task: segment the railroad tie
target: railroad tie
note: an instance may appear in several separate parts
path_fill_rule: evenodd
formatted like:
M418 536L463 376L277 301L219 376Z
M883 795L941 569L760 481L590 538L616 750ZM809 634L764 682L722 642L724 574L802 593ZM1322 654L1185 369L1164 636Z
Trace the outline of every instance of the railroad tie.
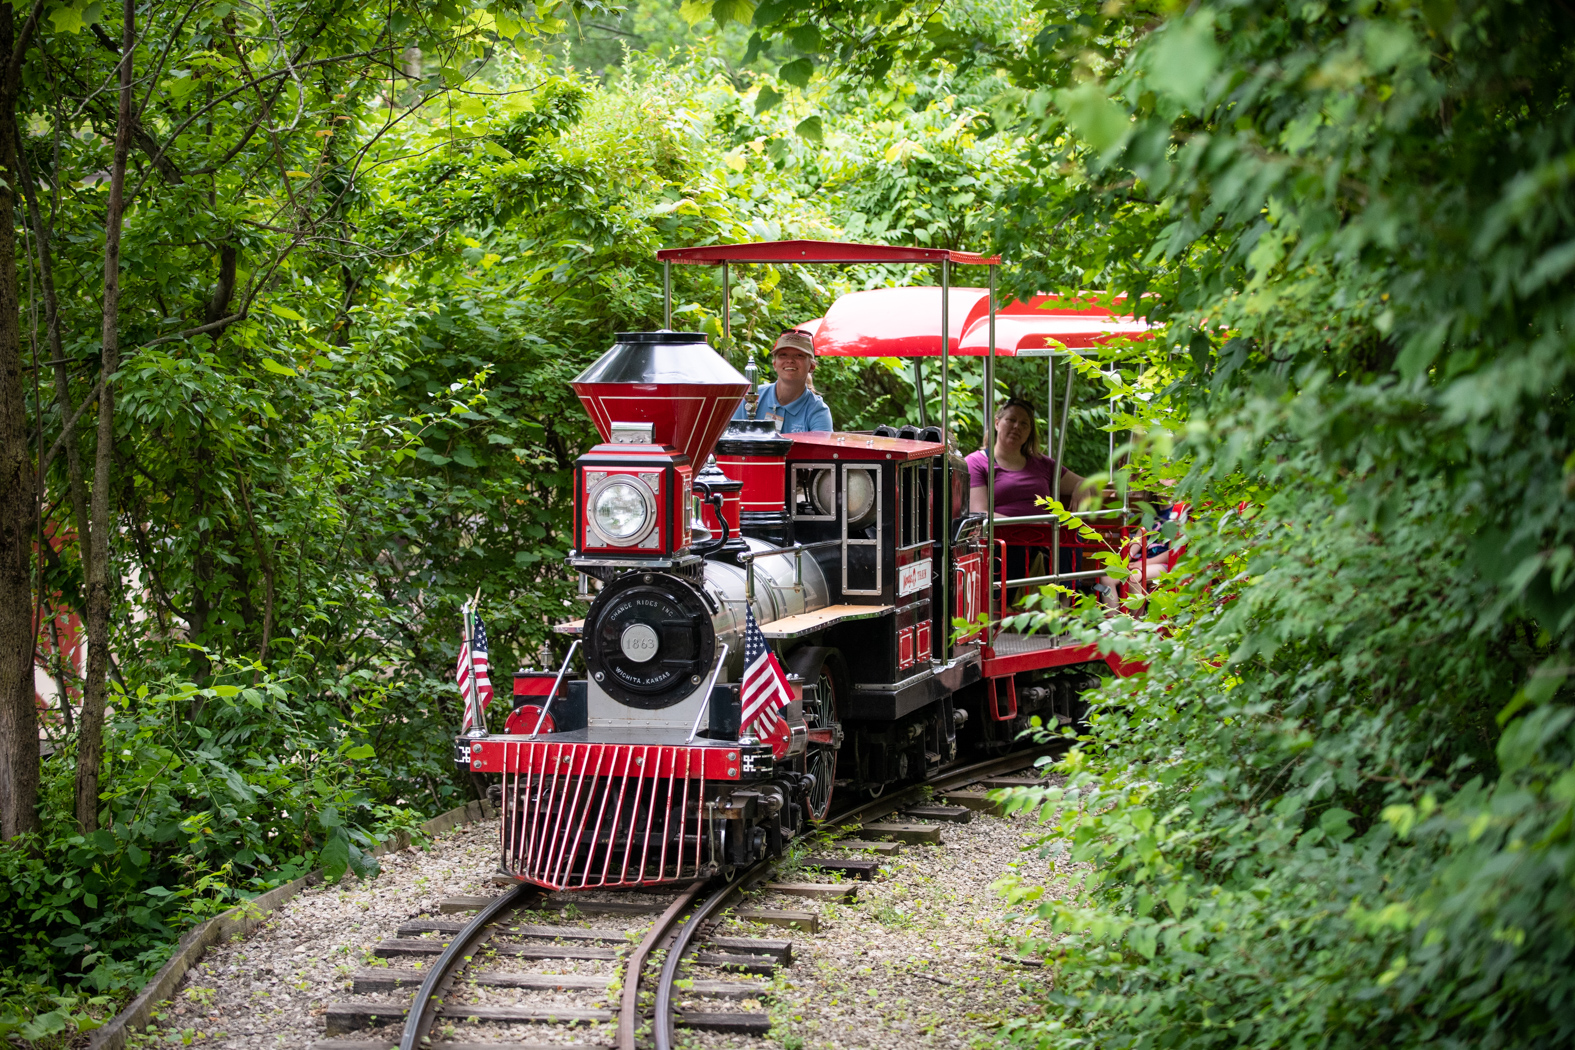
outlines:
M472 1018L484 1023L526 1023L569 1024L604 1022L612 1019L613 1011L605 1009L549 1009L507 1006L490 1006L445 1004L437 1008L437 1018L464 1021ZM332 1036L406 1020L409 1008L407 1004L396 1002L331 1004L325 1010L326 1034Z
M739 908L734 913L735 917L743 921L792 929L797 929L810 933L820 932L820 918L815 912L758 908Z
M568 959L587 960L615 960L619 953L611 948L575 945L531 944L516 945L489 943L476 952L527 959L546 960ZM440 956L448 942L439 938L395 938L381 942L372 951L376 957L389 958L409 956Z
M765 891L816 899L851 903L856 899L859 887L857 883L789 883L767 882L762 887Z
M972 820L973 810L963 806L922 805L909 807L902 811L904 816L927 820L957 823L965 823Z
M881 868L881 860L872 858L852 858L846 859L816 856L811 856L803 861L804 866L830 872L840 872L846 875L851 875L862 881L872 881Z
M462 977L461 982L483 987L531 989L557 991L605 991L611 983L611 977L601 976L539 974L516 974L494 975L483 974L473 977ZM388 967L359 971L351 975L353 995L369 995L419 987L428 971Z
M871 823L864 825L859 829L860 833L875 839L890 839L910 843L920 843L941 844L941 827L932 825L904 823Z

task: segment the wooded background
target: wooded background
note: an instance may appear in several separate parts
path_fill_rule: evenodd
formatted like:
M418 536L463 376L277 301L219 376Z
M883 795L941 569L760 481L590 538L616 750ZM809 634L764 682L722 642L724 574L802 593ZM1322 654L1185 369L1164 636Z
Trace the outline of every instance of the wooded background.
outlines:
M1195 510L1175 586L1127 615L1065 625L1150 662L1150 673L1102 689L1067 792L1026 794L1092 873L1074 900L1050 900L1033 877L1000 888L1039 922L1050 975L1000 1037L1023 1046L1564 1045L1573 1035L1575 711L1566 682L1575 627L1570 368L1575 328L1575 11L1566 0L1125 3L1121 0L517 3L358 6L335 0L0 5L0 834L0 1036L48 1046L94 1024L165 958L183 927L312 867L367 873L373 841L465 796L449 760L458 605L479 590L499 670L552 658L550 625L574 608L563 566L567 468L592 433L565 382L623 331L661 323L657 247L780 237L840 237L1002 252L1009 292L1125 291L1166 337L1111 350L1087 375L1073 468L1100 469L1106 396L1118 395L1131 484L1171 479ZM732 295L736 362L848 290L934 275L741 267ZM916 419L905 368L824 361L815 378L845 428ZM675 324L719 336L716 274L679 267ZM979 441L979 377L964 369L951 395L965 444ZM66 616L86 623L89 659L82 674L53 654ZM71 702L40 715L32 678L39 659ZM1011 365L1001 388L1038 397L1038 372Z

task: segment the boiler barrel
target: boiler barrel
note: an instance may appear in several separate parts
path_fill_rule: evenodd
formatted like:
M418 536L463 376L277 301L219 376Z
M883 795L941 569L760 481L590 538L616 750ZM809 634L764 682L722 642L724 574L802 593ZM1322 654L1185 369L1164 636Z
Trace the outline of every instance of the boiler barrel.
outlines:
M762 627L786 617L823 608L830 604L830 589L819 564L812 554L801 555L800 581L795 586L795 556L791 554L763 554L754 560L754 615ZM746 569L726 562L709 560L703 565L706 585L721 606L713 618L718 642L724 642L730 646L729 664L735 681L741 672L745 624ZM776 548L760 539L748 538L746 542L752 552L768 552Z

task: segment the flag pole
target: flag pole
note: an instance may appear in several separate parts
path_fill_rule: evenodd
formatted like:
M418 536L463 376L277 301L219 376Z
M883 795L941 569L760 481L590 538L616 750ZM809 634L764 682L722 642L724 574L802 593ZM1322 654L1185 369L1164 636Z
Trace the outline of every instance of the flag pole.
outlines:
M468 679L468 690L466 699L471 715L470 737L486 736L484 713L481 707L478 682L475 670L475 656L473 647L474 631L474 606L468 601L464 607L464 648L470 663Z

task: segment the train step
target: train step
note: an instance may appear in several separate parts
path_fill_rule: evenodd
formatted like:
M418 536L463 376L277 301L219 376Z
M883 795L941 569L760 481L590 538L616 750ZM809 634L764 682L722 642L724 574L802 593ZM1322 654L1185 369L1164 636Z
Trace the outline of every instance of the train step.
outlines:
M803 863L805 867L838 872L853 876L863 881L872 881L881 868L881 863L878 859L864 858L853 858L847 859L813 856L806 859Z
M820 928L819 916L814 912L757 908L739 908L734 913L735 917L743 921L792 929L796 929L811 933L819 932Z
M480 1006L459 1004L439 1006L437 1018L461 1021L472 1019L485 1023L524 1023L567 1024L605 1022L613 1019L613 1011L605 1009L545 1009L505 1006ZM332 1036L386 1024L403 1022L408 1012L408 1005L394 1002L332 1004L325 1010L326 1034Z
M679 1011L674 1017L677 1025L694 1029L760 1036L768 1035L771 1025L770 1015L763 1011L739 1012L690 1011Z
M891 839L907 843L926 843L937 844L941 843L941 827L934 825L929 825L898 823L873 823L863 825L859 830L860 834L876 839Z
M794 896L851 903L856 899L858 890L857 883L766 883L762 888L768 892L773 892Z

